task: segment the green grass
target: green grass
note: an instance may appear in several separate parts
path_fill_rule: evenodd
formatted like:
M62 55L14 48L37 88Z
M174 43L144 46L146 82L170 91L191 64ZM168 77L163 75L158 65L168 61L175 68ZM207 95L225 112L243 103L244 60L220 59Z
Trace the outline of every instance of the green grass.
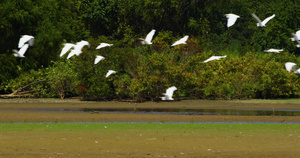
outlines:
M135 130L145 130L149 131L166 130L182 131L183 130L203 130L201 131L209 130L218 132L218 131L222 132L226 131L247 130L300 130L300 124L216 124L205 124L183 123L0 123L0 132L13 131L17 132L32 131L47 131L51 132L60 131L91 131L114 130L118 131Z
M238 100L234 99L233 101L242 101L240 102L246 101L261 102L279 102L283 103L287 102L285 103L296 102L300 102L300 98L295 98L297 99L258 99L244 100Z
M300 124L208 124L186 123L0 123L0 144L4 144L5 149L4 156L17 157L25 153L32 154L28 157L44 157L47 153L51 158L55 152L63 153L69 157L78 157L78 153L87 157L98 157L100 152L102 157L117 157L122 154L130 155L128 157L144 157L150 153L158 157L164 153L175 155L170 157L182 157L181 152L195 155L189 157L199 157L199 155L205 155L201 157L243 157L245 154L237 156L241 152L250 151L251 157L261 157L261 153L266 154L277 152L292 153L293 157L299 150ZM213 155L208 149L215 151L222 151L217 155ZM289 155L283 155L282 157L292 157Z

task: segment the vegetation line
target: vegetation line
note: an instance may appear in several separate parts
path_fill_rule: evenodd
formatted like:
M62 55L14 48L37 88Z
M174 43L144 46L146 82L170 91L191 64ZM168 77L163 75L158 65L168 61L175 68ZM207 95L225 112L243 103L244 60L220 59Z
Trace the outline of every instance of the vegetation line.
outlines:
M285 62L294 62L298 68L300 60L296 41L291 41L292 34L296 32L300 23L300 3L293 0L276 0L272 3L256 0L230 1L219 1L203 0L199 1L161 0L156 1L148 0L63 0L41 1L29 0L24 1L16 0L0 2L0 91L1 97L35 97L58 98L79 97L85 100L133 100L138 102L149 101L159 101L167 88L173 86L178 87L173 96L174 100L189 99L276 99L299 98L300 94L299 75L285 70ZM67 59L67 55L60 57L60 53L66 43L75 43L83 40L88 41L91 47L84 47L80 55ZM13 54L13 49L17 49L20 36L25 34L35 36L34 46L29 46L24 58L16 58ZM227 27L227 18L223 15L230 13L239 15L233 26ZM257 27L254 14L263 19L272 16L272 20L268 21L264 27ZM150 45L143 45L140 39L145 37L152 30L156 30ZM189 38L184 45L170 46L176 41L184 36ZM219 60L215 60L203 63L212 56L221 56L226 57ZM97 55L102 55L105 59L96 64L94 62ZM114 44L101 49L95 48L101 43ZM107 70L115 70L116 74L106 77ZM16 93L25 86L28 93ZM280 49L280 53L273 52Z

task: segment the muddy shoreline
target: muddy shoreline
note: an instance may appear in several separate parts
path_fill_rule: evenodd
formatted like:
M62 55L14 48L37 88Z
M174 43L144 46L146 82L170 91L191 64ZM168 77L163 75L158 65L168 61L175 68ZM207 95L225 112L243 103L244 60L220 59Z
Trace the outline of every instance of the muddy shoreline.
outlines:
M188 108L199 109L211 108L220 109L276 109L295 110L300 109L300 102L265 101L261 100L248 101L238 100L223 101L217 100L187 100L172 102L147 102L141 103L112 101L108 102L82 101L78 99L67 99L63 100L57 99L0 99L0 122L251 122L284 122L295 123L300 122L300 116L241 116L219 115L192 115L152 114L126 113L101 113L95 112L75 113L73 110L85 108L133 108L133 112L135 108L181 108L190 109ZM51 108L72 109L64 111L64 110L59 111L51 110ZM32 110L35 109L44 109L45 110Z
M64 100L52 99L7 99L5 100L0 100L0 126L7 125L17 126L22 124L3 124L3 122L30 122L41 123L43 127L38 130L27 129L25 130L14 130L2 128L0 135L0 157L6 158L23 157L118 157L183 157L271 157L295 157L299 152L299 147L300 133L298 128L295 130L288 128L296 125L285 125L279 129L268 128L268 123L300 123L300 116L242 116L220 115L182 115L160 114L118 113L76 112L70 110L56 110L62 109L103 108L157 108L161 107L168 108L191 108L196 109L211 108L220 109L224 108L239 109L285 109L295 110L300 109L300 103L296 102L268 101L261 100L241 101L220 101L198 100L187 100L172 102L147 102L143 103L123 102L99 102L81 101L77 99L68 99ZM124 130L112 129L110 123L104 125L91 131L72 130L67 128L55 131L49 131L47 126L58 125L56 122L144 122L149 123L153 122L166 123L170 122L203 123L223 122L230 123L267 123L259 128L244 128L230 129L233 124L208 128L199 128L195 129L191 128L175 129L136 129L134 130L130 129L131 124ZM42 124L46 122L54 122L56 123ZM193 124L191 125L202 126L202 124Z

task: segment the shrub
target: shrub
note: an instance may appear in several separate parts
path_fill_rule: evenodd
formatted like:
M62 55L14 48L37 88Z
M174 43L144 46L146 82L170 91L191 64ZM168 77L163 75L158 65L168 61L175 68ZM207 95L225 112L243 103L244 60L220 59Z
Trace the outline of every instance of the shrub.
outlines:
M72 64L70 60L65 60L67 61L60 61L54 62L54 63L51 67L47 68L47 77L49 81L48 82L50 86L52 93L56 94L56 96L58 96L62 99L64 99L66 95L67 96L72 96L77 95L76 90L75 90L78 84L77 75L77 74L72 68Z

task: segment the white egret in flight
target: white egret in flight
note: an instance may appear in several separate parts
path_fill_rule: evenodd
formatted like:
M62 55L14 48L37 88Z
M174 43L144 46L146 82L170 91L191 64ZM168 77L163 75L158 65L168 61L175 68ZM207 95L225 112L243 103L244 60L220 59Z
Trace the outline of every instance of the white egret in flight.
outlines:
M90 46L90 45L88 41L86 41L82 40L82 41L76 43L76 46L73 48L76 49L80 50L85 46L91 47Z
M151 42L152 40L156 30L152 29L147 35L145 39L141 38L139 38L143 41L140 43L145 44L151 45L153 43Z
M292 62L286 62L285 65L286 70L289 72L293 71L293 73L298 74L300 74L300 69L298 69L296 68L296 64Z
M257 24L258 27L266 27L266 23L271 20L271 19L275 17L275 14L274 14L271 16L267 18L262 21L253 13L250 15L254 16L252 17L256 19L258 23Z
M113 44L104 43L100 43L100 45L96 47L96 49L100 49L105 47L109 47L113 45Z
M61 52L60 57L61 57L66 54L69 50L75 46L75 44L70 43L66 43L65 42L64 47Z
M284 50L282 49L276 49L270 48L272 49L264 50L264 52L270 52L279 53Z
M171 87L166 90L166 93L163 93L164 97L161 97L162 100L174 100L172 97L175 90L176 90L178 89L174 86Z
M22 48L24 45L24 44L28 42L29 45L32 46L33 46L34 42L34 37L30 35L24 35L19 39L18 48Z
M174 46L182 44L186 44L186 42L189 36L187 35L185 36L179 40L175 42L175 43L171 45L171 47Z
M112 74L115 74L117 72L113 70L108 70L107 75L106 73L106 78Z
M95 59L94 64L96 64L100 61L105 59L103 56L97 55Z
M202 62L205 63L206 63L213 60L220 60L221 58L225 58L228 56L226 55L224 56L212 56L206 60Z
M23 45L19 51L14 49L13 52L14 50L14 55L15 57L19 57L24 58L25 56L24 55L27 50L29 46L29 44L24 44L26 45Z
M300 39L300 30L299 30L294 34L293 32L292 35L294 37L290 38L292 42L293 41L299 41Z
M285 65L285 67L288 72L293 71L297 70L296 69L296 64L292 62L286 62Z
M75 45L73 50L69 53L67 59L71 58L72 56L77 55L77 56L81 54L82 52L82 48L85 46L89 46L90 48L90 46L89 42L83 40L81 41L76 43L76 45Z
M298 44L295 46L300 47L300 31L297 31L296 34L294 34L292 33L293 38L291 38L292 41L296 41Z
M234 25L238 17L239 19L240 17L240 16L230 13L231 14L226 14L224 15L228 18L227 22L227 26L228 28L233 25Z

